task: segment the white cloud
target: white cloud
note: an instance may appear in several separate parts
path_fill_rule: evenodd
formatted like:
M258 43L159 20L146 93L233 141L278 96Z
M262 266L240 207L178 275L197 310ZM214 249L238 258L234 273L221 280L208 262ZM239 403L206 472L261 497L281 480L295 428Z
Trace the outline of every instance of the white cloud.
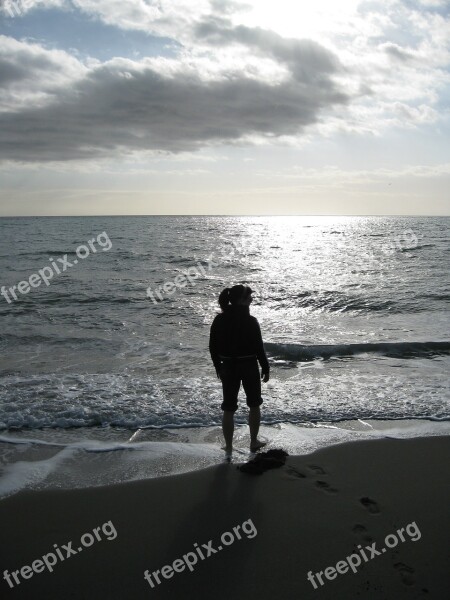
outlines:
M111 25L169 36L181 44L176 58L145 58L139 61L118 58L102 63L95 61L84 64L65 52L49 51L37 45L0 36L0 64L1 70L0 121L4 134L0 147L0 159L26 161L81 160L151 151L190 152L216 144L258 144L276 141L295 144L307 135L331 135L343 131L365 135L379 135L388 129L420 127L440 120L437 104L449 82L450 46L450 23L433 10L395 0L365 2L361 0L317 0L312 4L293 4L290 0L238 2L230 0L64 0L29 0L28 8L53 5L72 6ZM422 5L436 9L437 1L423 0ZM310 39L300 38L306 23Z
M393 111L397 114L402 121L405 121L411 124L418 123L431 123L436 121L438 117L437 111L426 105L421 105L417 107L412 107L406 104L398 102L394 102L392 106Z
M180 41L188 38L191 26L199 16L210 12L210 2L206 0L156 0L72 0L73 4L79 9L92 16L96 16L105 23L127 29L141 30L161 35L173 37Z
M418 0L420 5L431 8L444 8L449 5L448 4L447 0Z
M0 4L0 13L3 13L7 17L13 18L22 16L35 9L42 8L64 8L67 4L67 0L3 0Z
M277 180L294 181L300 184L309 184L320 187L333 188L345 188L349 186L365 185L371 183L384 183L389 184L396 181L403 180L411 181L411 179L435 179L450 176L450 163L431 165L410 165L397 169L382 168L362 170L355 170L342 169L332 165L325 166L319 169L296 166L270 172L259 172L259 178L269 178L272 182Z
M64 90L67 85L72 85L87 73L87 69L81 63L66 52L55 50L49 51L36 44L18 41L13 38L0 35L0 113L18 113L22 110L26 110L31 104L35 109L48 105Z

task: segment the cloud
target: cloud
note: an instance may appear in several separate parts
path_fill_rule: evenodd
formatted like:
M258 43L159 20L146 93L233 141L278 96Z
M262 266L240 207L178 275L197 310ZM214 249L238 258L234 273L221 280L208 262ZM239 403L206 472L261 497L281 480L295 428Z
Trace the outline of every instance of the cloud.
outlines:
M42 8L46 9L51 8L64 8L67 4L67 0L0 0L0 14L2 13L8 17L17 17L22 16L34 9Z
M294 5L288 0L280 0L276 3L260 0L191 0L188 4L183 0L160 0L156 2L133 0L125 3L118 0L77 0L77 7L122 28L137 27L172 37L184 45L184 51L195 57L215 55L216 62L240 61L242 69L250 70L246 65L272 61L273 78L280 76L283 68L293 77L305 83L309 77L326 85L332 79L351 100L348 109L342 112L338 129L363 133L378 133L395 125L408 127L421 121L408 118L408 110L393 123L390 104L395 101L411 104L410 116L418 106L428 104L431 112L448 83L448 67L450 60L450 23L438 9L445 7L445 0L370 0L347 0L337 3L319 0L308 6ZM150 18L147 13L150 7L160 10ZM387 107L386 114L380 114L379 106ZM305 39L296 39L300 30ZM364 112L363 122L357 117ZM263 21L267 28L259 26Z
M427 8L445 8L447 5L447 0L419 0L419 4Z
M417 107L413 107L400 102L396 102L392 104L393 112L397 114L402 119L411 124L420 123L431 123L436 121L438 117L437 111L426 105L421 105Z
M171 36L179 40L190 38L189 34L192 23L202 14L209 14L211 10L210 4L208 0L163 0L72 0L73 5L78 9L89 15L97 18L110 25L114 25L123 29L147 31L166 36ZM225 4L230 4L224 0Z
M369 183L390 183L401 180L438 179L450 177L450 162L432 165L407 165L398 169L384 168L361 170L348 170L329 165L318 169L295 166L276 171L258 173L261 178L270 178L271 183L278 180L293 181L318 186L344 188L348 186L363 185Z
M223 64L187 55L178 59L150 58L139 61L117 58L104 63L82 64L65 52L48 50L4 37L0 38L0 54L4 68L3 110L0 114L1 139L0 146L0 160L41 161L87 159L142 150L160 150L173 152L192 151L206 145L226 142L233 143L250 136L274 137L297 134L320 120L323 112L349 101L349 97L340 90L332 76L339 66L331 53L317 44L284 42L279 36L271 36L268 47L275 58L282 56L292 70L275 79L267 76L264 70L248 72L236 61ZM22 102L20 109L10 106L8 99L23 91L26 83L28 103ZM265 32L257 31L255 44L261 43Z
M21 42L9 37L0 35L0 113L10 113L15 114L31 105L36 109L47 104L62 90L68 85L71 85L86 73L86 68L77 60L65 52L56 50L51 52L36 44Z
M338 131L377 135L390 127L417 127L440 119L435 107L449 80L449 26L440 14L397 1L344 2L345 14L322 44L312 39L296 39L256 25L243 24L241 16L261 8L261 3L229 0L127 0L30 0L30 5L75 7L84 13L125 30L136 29L171 37L178 42L176 58L113 59L103 63L96 61L81 62L67 52L48 50L41 46L0 36L0 128L0 160L31 161L79 160L130 155L135 152L194 152L202 147L223 144L257 144L264 140L293 140L304 133L329 136ZM315 7L297 10L311 16Z
M211 17L198 23L195 28L195 36L198 41L220 46L225 46L231 43L238 43L263 55L270 55L276 60L286 64L295 78L304 82L320 79L324 76L338 72L341 66L337 56L313 40L302 40L285 38L275 32L256 27L249 27L241 25L233 26L230 20L215 17Z
M414 58L414 54L410 51L406 50L397 44L392 43L388 43L380 44L380 48L385 52L392 58L398 60L402 62L406 62L411 60Z

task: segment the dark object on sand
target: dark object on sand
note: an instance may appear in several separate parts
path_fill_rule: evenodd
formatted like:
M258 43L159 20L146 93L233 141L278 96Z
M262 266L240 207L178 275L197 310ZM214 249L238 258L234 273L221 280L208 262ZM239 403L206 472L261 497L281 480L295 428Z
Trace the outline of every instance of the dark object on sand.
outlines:
M245 473L257 475L261 475L265 471L270 469L282 467L285 463L288 453L281 449L271 449L266 452L258 453L253 459L242 465L236 466L239 470Z

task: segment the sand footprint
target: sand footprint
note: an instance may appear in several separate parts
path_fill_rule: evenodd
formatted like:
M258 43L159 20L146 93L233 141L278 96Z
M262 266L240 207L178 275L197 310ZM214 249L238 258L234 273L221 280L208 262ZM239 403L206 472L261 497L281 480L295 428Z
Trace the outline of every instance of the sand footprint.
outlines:
M413 574L415 573L414 569L403 563L399 562L394 564L394 568L399 572L401 577L402 583L409 586L414 584L415 579Z
M315 482L315 487L327 493L334 494L338 492L338 490L330 486L327 482L320 480ZM328 475L324 469L320 466L316 465L308 465L308 469L316 475Z
M317 488L328 493L333 494L337 493L338 490L330 486L327 482L321 481L317 481L315 484Z
M380 510L378 504L373 500L367 497L364 497L360 499L360 503L372 514L376 514L380 513Z
M373 539L368 532L365 526L360 524L356 524L352 529L352 531L364 541L369 542L373 541Z
M326 473L322 468L322 467L315 465L308 465L308 468L312 471L317 475L326 475Z
M306 478L306 475L305 475L293 467L291 466L290 466L286 468L286 472L293 478Z

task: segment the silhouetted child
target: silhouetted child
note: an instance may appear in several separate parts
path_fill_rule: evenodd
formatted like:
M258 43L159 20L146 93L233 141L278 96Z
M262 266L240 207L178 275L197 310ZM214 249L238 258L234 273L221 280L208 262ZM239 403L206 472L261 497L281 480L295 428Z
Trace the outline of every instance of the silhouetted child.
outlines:
M252 298L252 291L250 287L242 285L224 289L219 296L219 302L222 312L216 316L211 326L209 348L218 378L222 380L223 400L221 407L223 414L222 424L225 441L225 450L228 455L232 452L234 425L234 413L237 409L238 393L242 382L249 408L250 448L254 452L266 444L257 439L260 424L261 386L261 379L266 383L269 379L269 364L265 353L259 324L256 318L250 315L249 308ZM260 377L258 362L262 370Z

